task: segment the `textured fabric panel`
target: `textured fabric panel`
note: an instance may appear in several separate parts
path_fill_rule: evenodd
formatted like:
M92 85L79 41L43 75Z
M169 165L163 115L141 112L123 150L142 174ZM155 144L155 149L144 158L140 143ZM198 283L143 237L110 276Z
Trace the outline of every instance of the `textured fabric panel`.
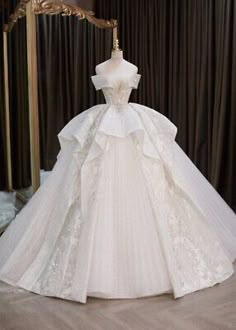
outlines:
M236 256L236 237L235 214L196 168L175 141L176 127L167 118L150 108L134 103L130 103L120 108L114 105L99 105L91 108L74 118L59 134L61 150L54 168L41 187L14 220L0 239L0 279L6 282L43 295L60 297L85 303L88 295L109 298L132 298L169 292L178 297L222 282L234 273L232 264ZM119 119L109 121L111 111L116 112L117 117L123 118L123 137L119 136ZM106 116L108 123L104 126Z

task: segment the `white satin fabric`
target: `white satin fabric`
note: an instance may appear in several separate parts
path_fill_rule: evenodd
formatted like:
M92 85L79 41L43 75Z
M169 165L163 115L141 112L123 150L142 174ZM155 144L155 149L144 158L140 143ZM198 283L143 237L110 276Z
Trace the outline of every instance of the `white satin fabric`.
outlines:
M233 262L236 256L236 215L194 165L174 140L178 129L165 116L145 106L127 102L132 88L137 88L140 76L135 74L124 80L111 81L108 77L99 75L91 77L97 90L102 88L108 104L101 104L88 109L71 120L58 135L61 149L52 172L21 212L17 216L0 239L0 279L12 285L47 296L54 296L86 303L88 296L108 298L131 298L168 293L172 293L175 298L220 283L233 274Z

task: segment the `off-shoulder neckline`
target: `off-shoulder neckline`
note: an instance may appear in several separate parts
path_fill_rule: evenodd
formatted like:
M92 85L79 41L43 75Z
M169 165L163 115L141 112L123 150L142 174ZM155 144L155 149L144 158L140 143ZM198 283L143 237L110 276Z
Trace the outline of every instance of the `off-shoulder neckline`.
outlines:
M96 75L92 75L91 78L98 77L110 78L109 77L111 76L108 74L94 74ZM141 77L141 74L137 73L134 73L128 76L127 74L127 77L122 77L125 79L133 78L135 76Z

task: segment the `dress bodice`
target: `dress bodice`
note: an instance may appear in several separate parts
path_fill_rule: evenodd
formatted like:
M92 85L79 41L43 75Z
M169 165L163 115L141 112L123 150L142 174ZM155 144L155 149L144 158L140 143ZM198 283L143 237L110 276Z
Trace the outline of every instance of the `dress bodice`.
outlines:
M91 78L96 90L102 89L105 99L107 104L127 104L129 100L130 95L133 88L137 89L138 85L141 75L136 73L129 76L123 77L121 78L117 77L115 78L109 75L105 75L99 74L92 76Z

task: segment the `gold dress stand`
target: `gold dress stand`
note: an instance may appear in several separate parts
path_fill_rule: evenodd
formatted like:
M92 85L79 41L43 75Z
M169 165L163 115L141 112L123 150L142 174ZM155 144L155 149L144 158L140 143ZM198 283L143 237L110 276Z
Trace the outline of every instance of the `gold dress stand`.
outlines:
M30 138L31 175L32 187L33 193L40 187L40 163L39 130L38 101L38 74L37 65L36 24L35 15L40 14L54 15L59 14L63 16L75 16L81 19L86 19L91 23L100 28L113 29L113 47L114 45L114 36L117 40L117 20L113 19L109 20L100 19L95 17L93 12L85 10L74 4L57 0L21 0L16 7L14 12L10 17L8 24L4 26L3 36L4 54L4 76L5 98L5 119L6 124L5 128L6 140L7 179L7 191L13 191L12 178L11 146L10 131L9 91L8 57L8 47L7 34L11 31L13 27L20 18L26 16L27 51L28 85L29 116ZM18 192L17 193L17 197L24 201L25 197Z

